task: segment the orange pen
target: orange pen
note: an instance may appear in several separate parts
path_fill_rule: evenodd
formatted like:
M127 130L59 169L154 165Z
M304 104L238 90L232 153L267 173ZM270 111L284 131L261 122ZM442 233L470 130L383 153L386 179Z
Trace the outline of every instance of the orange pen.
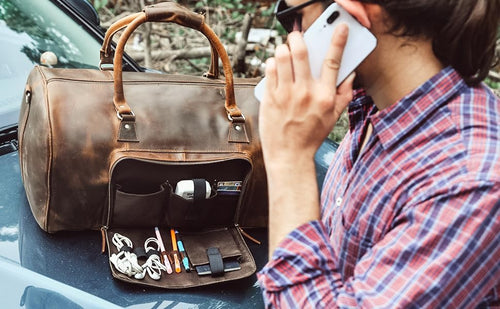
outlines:
M170 229L171 238L173 250L172 255L173 255L175 271L176 273L180 273L181 271L180 260L179 260L177 243L176 238L175 231L174 229Z

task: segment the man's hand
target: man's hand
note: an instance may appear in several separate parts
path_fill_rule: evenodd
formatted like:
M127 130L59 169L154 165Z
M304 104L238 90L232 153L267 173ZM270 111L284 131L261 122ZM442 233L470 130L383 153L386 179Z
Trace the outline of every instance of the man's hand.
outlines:
M291 230L309 221L319 219L319 203L314 162L314 154L332 129L342 112L352 99L352 84L355 76L352 75L336 89L336 81L344 48L347 40L348 30L347 25L341 24L335 29L330 48L323 66L320 78L316 80L311 76L306 45L300 32L292 32L288 38L288 45L277 46L275 57L268 60L266 71L267 82L265 94L260 106L259 125L265 163L268 176L270 208L270 253Z
M330 48L319 79L313 79L310 72L307 50L301 34L293 31L288 38L289 46L283 45L277 47L274 58L268 58L266 72L267 81L266 90L260 109L260 131L266 163L273 164L277 161L290 160L295 161L298 155L305 156L312 159L315 152L332 129L340 115L352 98L352 82L355 76L350 76L337 90L336 82L344 47L347 39L348 29L346 25L342 24L335 29Z

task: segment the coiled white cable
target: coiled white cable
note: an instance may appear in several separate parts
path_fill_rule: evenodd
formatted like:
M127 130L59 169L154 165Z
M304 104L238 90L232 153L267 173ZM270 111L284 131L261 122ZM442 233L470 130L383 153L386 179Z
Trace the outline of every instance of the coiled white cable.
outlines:
M132 241L128 238L118 233L115 233L112 238L112 242L120 252L114 253L110 256L110 260L117 270L122 273L130 277L134 276L139 273L143 273L143 269L138 263L137 257L134 253L126 251L120 251L124 246L133 247Z
M166 271L167 269L161 262L160 256L156 254L151 254L143 265L141 266L143 269L142 273L138 273L134 275L134 278L139 279L143 279L147 272L150 277L154 280L160 280L161 276L161 271ZM150 237L145 241L144 246L146 253L151 250L159 251L160 247L158 240L154 237ZM151 245L148 244L152 242L156 244L156 248L149 246Z

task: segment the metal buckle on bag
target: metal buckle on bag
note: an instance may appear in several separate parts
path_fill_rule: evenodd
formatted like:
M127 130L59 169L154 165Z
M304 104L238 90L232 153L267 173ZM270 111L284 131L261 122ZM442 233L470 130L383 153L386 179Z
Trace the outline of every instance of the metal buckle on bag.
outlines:
M127 142L140 142L137 138L136 128L135 115L132 110L130 113L121 114L118 110L116 114L120 122L119 132L118 137L118 141Z
M242 113L241 116L234 117L234 119L228 112L227 116L229 120L233 123L244 123L245 121L246 120L244 115Z
M105 71L112 70L115 68L113 66L114 50L110 50L109 54L102 50L100 50L100 59L99 64L98 66L101 71ZM103 66L103 65L107 65L108 66Z
M246 130L245 122L246 120L244 115L233 117L228 113L228 118L231 122L230 126L229 127L229 132L228 141L231 143L250 143Z
M245 120L246 120L244 115L242 113L241 116L234 117L234 118L228 113L227 115L232 124L234 129L239 132L243 130L244 128Z
M112 71L114 69L113 64L114 63L109 63L100 61L98 65L98 68L102 71Z
M123 118L122 114L119 113L121 112L117 111L116 116L117 114L117 118L121 121L123 120ZM135 118L135 115L133 111L132 111L129 113L124 115L129 115Z

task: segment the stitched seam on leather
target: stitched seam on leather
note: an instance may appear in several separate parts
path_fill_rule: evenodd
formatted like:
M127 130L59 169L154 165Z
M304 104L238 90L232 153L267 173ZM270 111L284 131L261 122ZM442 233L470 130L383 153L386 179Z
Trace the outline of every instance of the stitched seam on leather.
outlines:
M45 75L40 67L37 67L45 83L43 83L44 93L44 100L45 106L47 110L48 126L47 147L47 163L46 161L47 176L46 180L47 184L47 197L46 201L45 224L44 229L48 231L49 225L49 221L51 193L52 186L51 185L51 172L53 156L52 139L52 129L51 116L49 111L48 90L48 85L49 81Z

